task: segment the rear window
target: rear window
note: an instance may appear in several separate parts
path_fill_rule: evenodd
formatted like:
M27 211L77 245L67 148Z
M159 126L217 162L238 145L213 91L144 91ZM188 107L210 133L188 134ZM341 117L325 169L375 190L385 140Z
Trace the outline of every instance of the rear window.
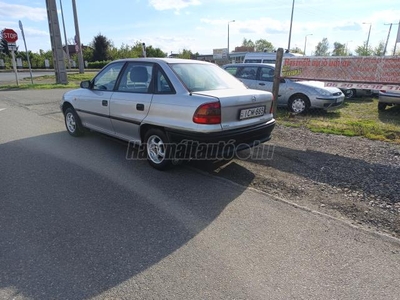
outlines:
M260 59L246 59L245 58L244 63L260 63L263 61Z
M216 65L211 64L189 63L174 63L169 65L175 73L188 90L192 92L195 92L211 90L232 89L247 89L245 85L227 72L221 68Z
M267 63L274 64L276 63L276 60L274 59L265 59L264 58L263 63Z

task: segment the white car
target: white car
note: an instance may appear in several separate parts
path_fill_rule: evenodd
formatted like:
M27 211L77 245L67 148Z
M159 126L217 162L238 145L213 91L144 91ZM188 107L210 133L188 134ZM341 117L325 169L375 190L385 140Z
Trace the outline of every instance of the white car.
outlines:
M295 113L303 113L312 108L328 110L337 108L343 104L345 96L341 90L335 87L325 87L323 82L315 81L296 81L288 79L281 79L279 89L278 106L285 106ZM248 88L263 90L272 92L275 68L274 64L253 63L239 64L229 64L222 66L225 70L243 82Z

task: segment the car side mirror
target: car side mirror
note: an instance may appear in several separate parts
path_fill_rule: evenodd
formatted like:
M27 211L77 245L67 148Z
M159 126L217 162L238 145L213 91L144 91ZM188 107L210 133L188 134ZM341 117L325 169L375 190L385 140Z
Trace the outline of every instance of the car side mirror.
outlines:
M89 80L85 80L87 81L83 81L80 83L80 87L86 89L90 89L91 87L91 81Z

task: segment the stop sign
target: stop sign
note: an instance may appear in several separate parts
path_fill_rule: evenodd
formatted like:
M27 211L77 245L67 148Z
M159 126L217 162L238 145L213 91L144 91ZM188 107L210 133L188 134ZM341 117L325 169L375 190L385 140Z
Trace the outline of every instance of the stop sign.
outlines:
M7 29L7 28L3 30L3 38L9 43L14 43L18 40L18 36L16 32L12 29Z

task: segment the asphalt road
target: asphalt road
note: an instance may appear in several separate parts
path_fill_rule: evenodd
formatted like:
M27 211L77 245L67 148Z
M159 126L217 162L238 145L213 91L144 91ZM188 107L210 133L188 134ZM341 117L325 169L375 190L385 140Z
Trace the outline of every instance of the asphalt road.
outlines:
M8 83L11 82L16 81L15 73L13 72L0 72L0 84ZM32 78L48 75L54 75L54 71L48 72L39 71L37 73L36 71L32 72ZM21 80L24 78L30 78L30 72L25 70L23 71L17 71L17 75L20 81Z
M92 132L81 138L70 137L65 131L62 116L58 111L58 101L64 90L45 91L18 91L0 92L0 299L298 299L398 299L400 292L400 243L396 240L369 233L327 216L297 208L264 194L203 173L188 167L182 167L166 172L153 170L145 161L126 160L126 144Z

